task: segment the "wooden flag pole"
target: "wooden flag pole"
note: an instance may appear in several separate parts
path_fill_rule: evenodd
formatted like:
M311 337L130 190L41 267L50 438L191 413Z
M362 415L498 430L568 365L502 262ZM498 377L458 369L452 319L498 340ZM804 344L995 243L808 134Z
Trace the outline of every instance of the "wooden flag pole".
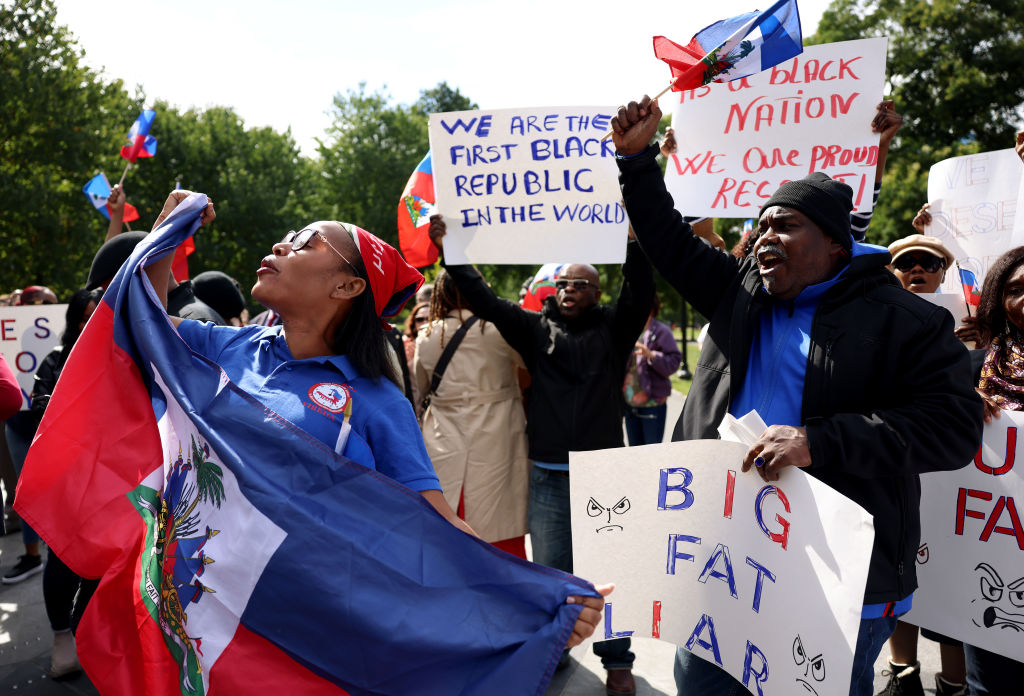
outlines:
M660 92L656 96L651 99L651 102L657 101L660 97L667 93L675 84L679 76L677 76ZM614 133L614 130L611 130L602 138L601 143L611 138ZM683 74L681 72L680 76Z
M126 176L131 166L131 162L127 162L126 166L118 183L118 186L122 186Z

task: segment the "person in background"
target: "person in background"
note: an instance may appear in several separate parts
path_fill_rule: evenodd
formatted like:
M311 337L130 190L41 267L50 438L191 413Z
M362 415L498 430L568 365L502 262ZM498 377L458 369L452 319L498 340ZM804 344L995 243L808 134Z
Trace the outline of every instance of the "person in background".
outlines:
M627 360L649 316L655 288L650 263L635 243L629 242L622 270L623 283L614 307L601 305L600 275L593 266L578 263L565 265L556 273L554 297L547 297L540 312L531 311L497 296L472 265L447 265L441 260L473 314L493 324L523 360L532 377L527 404L529 458L534 462L530 472L528 522L534 562L572 573L572 537L569 498L569 452L623 447L621 390ZM606 670L606 691L609 696L629 696L637 691L631 669L636 656L630 651L630 638L618 638L592 646ZM446 227L440 215L431 216L429 234L441 253ZM559 665L568 664L567 653Z
M54 644L49 675L56 680L81 670L77 657L74 639L71 631L72 617L76 594L79 590L81 579L64 564L50 548L43 573L43 592L47 615L54 633ZM31 405L31 416L37 429L65 364L72 349L101 298L100 290L80 289L74 293L68 303L65 318L65 328L59 344L44 357L34 377ZM83 605L78 608L80 614L87 599L84 595L80 599Z
M985 423L999 417L1001 410L1024 411L1024 245L1007 251L993 263L984 279L977 315L977 328L988 347L984 352L977 389L985 403ZM967 696L1000 696L1018 692L1024 683L1024 663L969 644L965 644ZM1024 160L1021 132L1017 135L1017 147Z
M920 234L914 234L894 242L887 247L893 260L889 266L906 291L923 294L936 292L944 279L946 271L954 261L953 256L938 239ZM890 654L888 659L889 669L882 672L889 675L889 682L877 696L924 696L917 650L919 629L915 625L899 621L888 643ZM919 634L940 644L941 667L935 678L936 696L957 696L963 693L965 678L964 650L962 642L923 628Z
M422 430L425 444L449 505L482 539L509 553L526 560L525 535L527 527L528 478L529 470L524 418L516 368L523 365L520 355L509 346L494 325L482 320L469 327L444 370L436 392L430 392L433 377L442 354L456 332L473 317L448 273L443 270L436 278L428 315L430 320L416 338L413 367L416 390L421 399L429 393L429 402L422 414Z
M430 320L430 301L425 302L417 302L410 312L406 320L404 332L402 336L403 351L408 371L410 375L411 389L411 400L418 417L422 416L421 404L424 396L419 390L414 376L414 358L416 350L416 340L419 330L427 325ZM431 285L431 295L434 289Z
M644 330L636 342L633 354L627 361L627 371L623 386L623 395L626 403L625 424L629 446L661 443L664 437L667 409L666 403L672 389L670 378L678 368L681 361L681 353L670 327L656 318L661 308L660 295L655 294L650 316Z
M28 410L16 412L5 421L5 435L9 454L16 472L19 476L37 425ZM17 563L0 577L2 584L16 584L42 571L43 567L39 549L40 539L38 535L28 524L21 520L21 532L25 553L19 556ZM57 298L52 290L44 286L28 286L21 292L18 301L19 306L48 304L57 304Z
M191 281L196 298L208 305L232 326L241 327L248 323L249 315L240 285L237 281L221 271L206 271L195 276Z

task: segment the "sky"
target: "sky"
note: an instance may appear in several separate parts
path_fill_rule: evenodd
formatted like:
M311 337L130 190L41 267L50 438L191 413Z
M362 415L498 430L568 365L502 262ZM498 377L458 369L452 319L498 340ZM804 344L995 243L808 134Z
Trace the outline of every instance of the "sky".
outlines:
M323 137L333 97L366 83L369 91L383 90L396 103L412 104L423 90L445 81L484 109L555 106L613 106L661 91L671 77L667 66L654 58L650 39L659 34L684 44L700 29L718 20L768 6L771 0L720 0L714 3L591 0L583 3L558 0L422 0L418 2L403 0L108 0L57 0L59 22L68 26L85 52L85 63L112 78L121 78L129 89L139 84L149 100L164 99L182 109L218 105L233 107L248 127L269 126L282 132L289 128L305 155L315 154L317 137ZM829 0L799 0L804 35L812 35ZM158 135L159 114L153 132Z

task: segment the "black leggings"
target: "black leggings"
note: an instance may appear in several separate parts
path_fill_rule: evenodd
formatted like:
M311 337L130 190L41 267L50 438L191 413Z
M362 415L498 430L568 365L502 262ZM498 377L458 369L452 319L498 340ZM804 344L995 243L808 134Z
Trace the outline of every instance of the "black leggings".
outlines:
M76 594L79 590L81 578L68 568L54 552L51 548L48 552L43 575L43 591L46 610L52 629L56 632L69 630L72 626L72 614Z

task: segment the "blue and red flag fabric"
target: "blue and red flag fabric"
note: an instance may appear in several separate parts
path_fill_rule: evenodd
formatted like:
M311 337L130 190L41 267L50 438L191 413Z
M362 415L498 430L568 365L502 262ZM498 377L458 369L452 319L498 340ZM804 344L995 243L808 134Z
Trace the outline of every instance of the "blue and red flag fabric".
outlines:
M550 263L542 265L529 284L525 293L520 302L520 306L528 310L540 312L543 307L543 300L556 293L555 281L565 264L554 264Z
M155 110L145 108L133 124L127 136L127 141L120 151L121 157L134 164L139 157L145 158L155 156L157 149L157 142L155 137L148 134L155 118Z
M672 91L690 90L713 82L726 82L748 76L769 68L802 53L802 33L796 0L779 0L765 11L755 11L717 22L699 31L686 46L679 45L663 36L655 36L653 40L655 56L670 66L673 78Z
M971 271L961 268L959 271L964 297L967 304L976 307L980 305L981 294L975 274Z
M414 267L421 268L432 265L438 260L438 251L428 237L429 217L437 212L432 171L431 155L429 151L416 168L407 183L398 206L398 232L399 246L407 263Z
M95 176L83 187L83 191L89 201L94 207L99 212L109 221L110 213L108 206L108 200L111 193L111 188L105 174L101 173ZM126 202L124 206L122 222L131 222L139 219L138 209Z
M210 695L247 693L344 694L543 694L581 608L565 601L570 594L597 595L590 585L575 577L517 559L455 529L412 490L344 458L231 383L216 364L190 351L160 306L143 268L176 248L196 230L207 197L194 193L140 244L115 277L69 357L32 446L17 491L16 508L67 565L85 578L101 578L76 634L80 661L101 694Z

